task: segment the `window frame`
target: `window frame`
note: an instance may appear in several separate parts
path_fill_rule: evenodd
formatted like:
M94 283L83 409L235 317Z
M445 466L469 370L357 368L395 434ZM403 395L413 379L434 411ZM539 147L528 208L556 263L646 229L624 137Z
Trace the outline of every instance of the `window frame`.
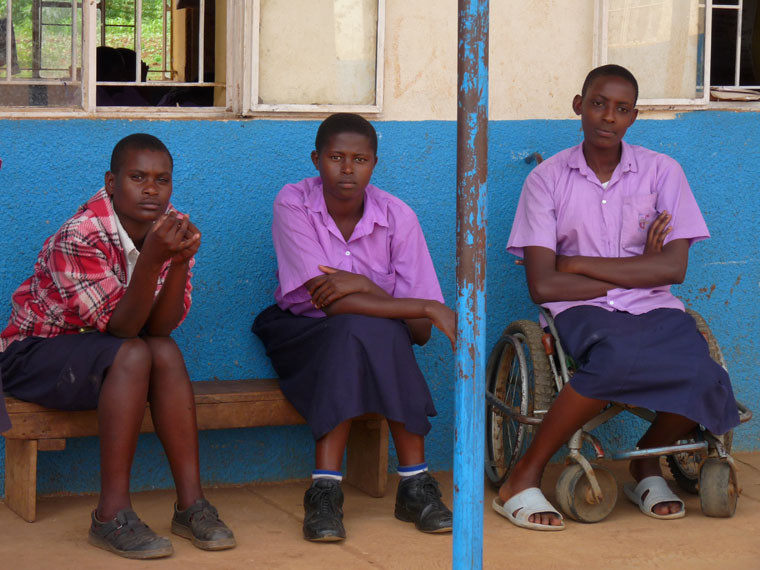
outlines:
M703 74L704 92L702 97L688 98L640 98L637 102L637 108L684 110L695 109L705 109L714 105L710 101L710 57L704 55ZM607 53L608 43L609 4L610 0L595 0L593 31L593 68L603 65L608 63ZM705 12L705 23L704 54L711 54L712 18L712 0L703 0Z
M82 107L9 107L0 105L0 119L53 119L58 118L149 119L228 119L238 117L298 117L321 116L336 112L351 112L376 115L383 112L384 58L386 0L376 0L378 5L375 81L375 103L370 105L337 105L253 104L258 99L259 49L259 34L260 0L227 0L226 44L226 106L204 108L134 107L96 106L96 51L98 39L97 26L97 8L95 0L76 0L82 7L82 64L81 79Z
M259 63L261 0L252 0L252 4L245 28L247 32L244 47L244 60L252 62L250 66L246 66L247 73L244 82L244 115L249 116L295 115L300 116L311 114L321 115L339 112L349 112L373 115L383 112L383 104L385 24L386 16L386 0L377 0L377 18L375 76L375 103L367 105L337 104L258 104L259 86Z
M92 0L76 0L82 6L82 66L81 79L82 101L81 107L10 107L0 105L0 118L7 119L104 118L112 119L228 119L234 114L240 115L242 107L233 94L241 92L239 88L243 71L240 67L243 63L236 46L240 46L242 14L245 6L252 0L227 0L226 34L225 38L226 56L225 84L226 90L226 103L225 107L187 108L177 109L169 107L133 106L124 107L96 105L96 53L98 37L97 28L98 19L96 2ZM25 84L39 84L49 81L45 80L38 82L26 80L13 82L12 78L8 83ZM137 0L136 5L141 6L141 0ZM6 83L6 78L1 78L0 82Z
M760 111L760 101L710 101L710 90L714 87L711 82L711 57L706 55L712 53L712 18L714 9L723 9L713 4L722 4L721 0L702 0L705 11L705 31L704 50L705 54L703 72L704 93L701 98L662 98L640 99L637 103L637 108L656 110L709 110L724 109L746 111ZM609 0L595 0L593 31L593 68L607 63L607 30L609 10ZM737 43L737 54L740 47Z

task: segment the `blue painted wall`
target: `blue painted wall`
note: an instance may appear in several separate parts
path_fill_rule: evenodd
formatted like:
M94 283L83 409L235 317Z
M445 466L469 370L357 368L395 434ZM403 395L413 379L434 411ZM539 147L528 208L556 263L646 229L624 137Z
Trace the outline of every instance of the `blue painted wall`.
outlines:
M253 317L273 300L275 259L270 239L271 203L282 185L315 173L309 158L318 121L120 121L106 120L18 121L0 120L0 210L5 214L0 223L0 321L6 322L11 292L30 272L41 243L102 184L112 147L119 138L133 132L149 132L163 139L175 157L174 205L190 213L204 235L194 278L194 304L188 319L174 336L185 351L190 376L196 380L265 377L273 374L259 341L249 332ZM757 218L760 214L760 113L697 112L662 121L639 121L630 129L627 140L673 155L683 165L714 237L693 247L687 281L678 291L684 300L707 317L722 345L739 399L751 404L759 399L756 377L760 359L754 347L760 333L754 302L760 283ZM405 200L419 214L447 301L453 307L455 285L455 243L456 125L452 122L377 122L381 148L373 182ZM504 250L521 185L530 168L522 159L534 150L548 156L581 140L578 121L503 121L490 124L488 287L488 348L493 345L508 321L534 316L521 270ZM313 443L305 426L201 432L202 475L206 484L301 478L310 474ZM428 458L433 469L451 469L453 437L453 358L444 336L438 334L417 353L433 393L439 414L427 439ZM92 492L98 489L98 453L95 438L71 439L65 451L40 453L39 492ZM159 443L153 435L141 436L133 473L134 490L172 487L169 471ZM604 430L604 440L614 445L631 445L640 428L633 420L619 420ZM737 430L734 447L745 450L760 450L760 429L755 421Z

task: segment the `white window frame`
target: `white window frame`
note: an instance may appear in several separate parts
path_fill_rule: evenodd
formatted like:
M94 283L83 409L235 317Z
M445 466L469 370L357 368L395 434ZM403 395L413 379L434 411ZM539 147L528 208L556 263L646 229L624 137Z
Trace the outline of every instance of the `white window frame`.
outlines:
M637 107L644 108L689 109L702 108L707 108L710 103L709 97L710 75L710 66L712 15L712 0L704 0L705 17L704 64L703 74L704 90L702 97L692 98L640 98L637 103ZM608 44L609 0L595 0L594 15L594 34L593 67L604 65L608 63L608 54L607 50Z
M382 112L383 108L385 12L385 0L377 0L377 25L375 75L375 103L370 105L332 104L311 105L307 104L258 104L259 94L259 74L260 12L261 4L260 0L252 0L252 8L248 17L248 24L245 28L246 32L250 32L245 39L244 48L244 60L251 62L249 74L245 79L244 98L245 103L244 114L248 116L280 114L292 114L296 115L313 114L321 115L339 112L349 112L367 114L377 114Z
M82 4L82 108L56 107L0 107L0 118L27 118L31 119L72 118L164 119L191 119L195 118L228 119L234 113L240 116L242 108L239 95L243 72L240 51L242 33L240 29L245 7L251 0L227 0L226 69L226 106L202 108L195 107L178 109L169 107L134 106L130 107L96 106L96 79L95 75L97 39L97 0L74 0ZM30 84L61 84L62 80L13 80L9 73L7 78L0 78L1 83ZM162 85L206 85L202 83L175 82L161 82ZM141 78L138 70L137 81L128 83L130 85L141 84ZM136 0L137 9L141 8L143 0ZM139 26L136 30L138 46L140 42ZM76 39L73 44L78 47ZM117 85L122 83L107 83Z
M711 78L712 28L712 17L714 9L724 9L713 6L722 4L722 0L704 0L700 5L705 11L704 67L703 74L704 92L702 97L696 98L662 98L640 99L637 103L637 107L645 109L662 110L678 110L723 109L760 111L760 101L710 101L710 91L712 87ZM593 67L606 64L607 60L609 0L595 0L594 19L594 34ZM736 62L739 63L740 45L738 39L741 32L741 24L737 30L737 43ZM740 70L737 64L737 75ZM742 14L741 8L738 15Z

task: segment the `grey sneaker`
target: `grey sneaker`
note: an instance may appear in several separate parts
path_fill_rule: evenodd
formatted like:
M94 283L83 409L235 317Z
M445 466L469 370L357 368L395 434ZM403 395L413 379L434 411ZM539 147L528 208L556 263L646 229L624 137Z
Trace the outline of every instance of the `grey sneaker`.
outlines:
M178 511L175 503L171 530L175 534L191 540L196 547L205 550L222 550L236 547L236 541L232 532L219 517L217 509L210 504L206 499L199 499L184 511Z
M112 520L105 522L100 522L93 511L91 525L88 538L89 543L95 546L112 552L123 557L133 559L149 559L170 556L173 552L173 548L169 539L158 535L142 522L132 509L121 509Z

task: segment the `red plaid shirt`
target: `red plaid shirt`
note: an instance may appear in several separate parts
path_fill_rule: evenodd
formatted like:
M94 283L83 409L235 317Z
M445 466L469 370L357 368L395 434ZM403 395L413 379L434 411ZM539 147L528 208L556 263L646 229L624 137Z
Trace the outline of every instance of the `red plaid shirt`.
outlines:
M127 264L117 231L112 201L102 188L86 203L53 235L46 240L36 262L33 275L21 284L12 297L12 313L7 327L0 335L0 351L4 350L14 341L33 336L48 337L79 332L83 328L93 328L104 333L112 313L127 289ZM185 319L191 304L191 274L189 271L184 296L184 312L181 320ZM159 293L171 264L167 260L159 277L155 294ZM194 264L193 258L190 263L191 269Z

